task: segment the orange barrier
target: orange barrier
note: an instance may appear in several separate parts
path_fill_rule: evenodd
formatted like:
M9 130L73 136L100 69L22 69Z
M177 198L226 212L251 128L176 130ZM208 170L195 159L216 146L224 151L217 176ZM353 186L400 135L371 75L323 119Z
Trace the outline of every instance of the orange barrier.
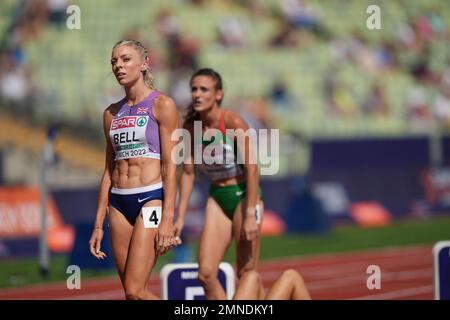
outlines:
M17 239L38 237L40 232L40 193L38 188L18 187L4 187L0 189L0 240L7 239ZM66 252L70 250L73 244L74 236L73 228L70 226L64 226L63 221L51 196L49 195L47 203L48 239L49 249L55 252Z
M75 237L75 230L73 226L69 225L60 226L55 228L49 229L47 235L47 240L48 246L52 252L61 253L70 252L73 248Z
M283 220L277 215L273 212L269 210L266 209L264 212L262 224L261 229L261 234L265 236L269 236L280 235L284 233L286 229L286 226Z
M365 202L356 202L351 204L349 211L351 216L360 226L365 227L369 227L384 226L390 223L391 219L391 215L386 208L383 207L379 202L373 201L369 201Z

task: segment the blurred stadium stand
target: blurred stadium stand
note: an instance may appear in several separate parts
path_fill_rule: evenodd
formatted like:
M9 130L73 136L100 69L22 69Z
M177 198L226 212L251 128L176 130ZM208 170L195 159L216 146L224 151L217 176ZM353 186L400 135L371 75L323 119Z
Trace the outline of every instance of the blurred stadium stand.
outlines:
M59 20L52 19L50 8L45 0L25 1L8 0L1 3L2 66L7 65L8 56L13 57L15 68L25 70L29 94L12 107L8 97L2 97L5 111L38 125L59 122L71 131L75 138L83 137L98 145L102 142L101 113L107 105L121 97L122 93L111 73L108 61L112 45L127 35L142 40L152 51L154 72L159 89L174 96L181 110L186 106L187 82L182 83L196 67L211 66L223 74L226 92L224 105L244 113L251 122L264 127L280 128L284 137L281 143L281 176L305 173L309 167L308 144L301 144L316 138L338 137L345 138L427 134L436 127L447 129L446 110L438 113L434 104L441 90L445 108L449 108L450 79L444 86L441 80L449 71L449 35L450 7L444 1L430 1L332 1L203 1L173 0L164 2L101 0L61 1L67 5L74 3L81 8L81 30L68 30L65 24L66 14ZM377 4L381 7L382 25L381 30L369 30L366 26L368 4ZM283 12L283 5L300 14L294 21ZM259 99L269 107L263 112L250 107ZM407 102L425 98L422 106ZM30 16L34 22L25 23ZM3 81L7 71L3 67Z
M425 188L420 179L422 166L449 165L447 141L450 122L450 7L446 1L434 0L401 1L347 0L314 1L302 0L177 0L157 1L135 0L59 0L8 0L0 2L0 160L2 167L1 184L35 185L38 178L39 160L47 126L56 125L60 130L54 146L59 159L49 179L55 194L65 188L80 186L87 192L76 199L83 199L94 190L86 187L98 186L104 162L104 140L102 126L102 112L111 103L121 99L123 92L112 75L109 63L112 45L124 38L136 38L150 48L152 67L158 89L172 96L182 112L189 100L188 80L194 69L211 66L223 75L225 90L224 107L239 111L252 127L280 129L280 170L277 176L265 176L261 178L267 208L274 211L286 221L301 221L302 203L290 200L302 199L316 214L328 210L327 215L344 216L351 201L378 200L393 213L406 214L417 202L422 209ZM395 147L398 140L420 139L421 149L410 155L423 162L412 169L401 162L386 168L368 160L377 169L357 172L355 167L364 151L365 141L383 141L387 146L378 146L376 160L385 161L383 150ZM66 26L66 6L75 3L81 10L81 30L69 30ZM381 7L381 30L369 30L366 25L368 6L374 4ZM336 160L328 151L341 152L340 143L346 143L347 166L332 166ZM61 213L68 222L75 215L67 201L74 193L60 201ZM442 142L442 161L438 162L432 149L433 139ZM92 217L92 198L89 202L81 200L79 210ZM400 186L411 187L399 197L387 193ZM388 180L406 176L402 183L383 188ZM327 221L319 220L316 225L322 230L328 230ZM435 186L426 192L433 194L445 187ZM328 152L317 153L322 140ZM315 205L318 196L324 208ZM299 189L297 179L307 186ZM440 182L437 176L430 175L430 179ZM364 184L368 175L373 183ZM279 190L289 190L280 196ZM351 148L357 144L362 148Z

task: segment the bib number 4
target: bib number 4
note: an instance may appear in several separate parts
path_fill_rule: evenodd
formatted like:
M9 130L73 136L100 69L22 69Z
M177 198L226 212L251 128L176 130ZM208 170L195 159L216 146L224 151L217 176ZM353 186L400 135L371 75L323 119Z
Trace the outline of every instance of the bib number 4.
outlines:
M142 209L142 213L144 225L145 228L156 228L160 225L162 211L162 207L145 207L143 208Z

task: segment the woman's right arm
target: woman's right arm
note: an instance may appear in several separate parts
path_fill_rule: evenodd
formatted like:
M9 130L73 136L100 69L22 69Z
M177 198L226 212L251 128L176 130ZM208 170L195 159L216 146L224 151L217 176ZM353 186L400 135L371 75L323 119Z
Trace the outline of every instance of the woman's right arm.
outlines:
M175 237L179 237L184 226L184 219L186 211L188 206L190 195L191 195L195 179L195 173L193 164L184 164L183 169L180 180L180 196L179 201L178 212L175 224Z
M180 237L181 232L184 226L184 219L186 211L188 207L189 199L194 185L195 179L195 171L193 157L192 153L193 151L193 141L185 141L184 143L191 143L191 154L185 159L183 164L183 168L180 179L180 194L179 201L177 218L174 226L175 230L175 237ZM185 124L184 129L191 131ZM185 144L185 151L188 147ZM191 140L193 139L191 133Z
M100 251L101 243L103 236L103 224L107 212L109 191L111 187L111 177L114 164L114 152L109 137L109 130L112 119L111 106L104 111L103 118L103 126L106 142L105 169L101 180L98 201L97 211L94 226L89 244L91 253L93 255L98 259L103 259L106 255L104 252Z

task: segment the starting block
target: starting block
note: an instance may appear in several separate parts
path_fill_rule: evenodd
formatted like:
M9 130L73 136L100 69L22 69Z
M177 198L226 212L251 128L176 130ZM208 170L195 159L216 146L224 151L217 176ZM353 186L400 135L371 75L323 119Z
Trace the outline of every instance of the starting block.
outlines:
M165 300L205 300L204 290L198 279L198 263L172 263L164 266L160 272L161 288L161 298ZM232 299L235 290L234 271L231 265L225 261L219 264L218 278L226 294L228 299Z

